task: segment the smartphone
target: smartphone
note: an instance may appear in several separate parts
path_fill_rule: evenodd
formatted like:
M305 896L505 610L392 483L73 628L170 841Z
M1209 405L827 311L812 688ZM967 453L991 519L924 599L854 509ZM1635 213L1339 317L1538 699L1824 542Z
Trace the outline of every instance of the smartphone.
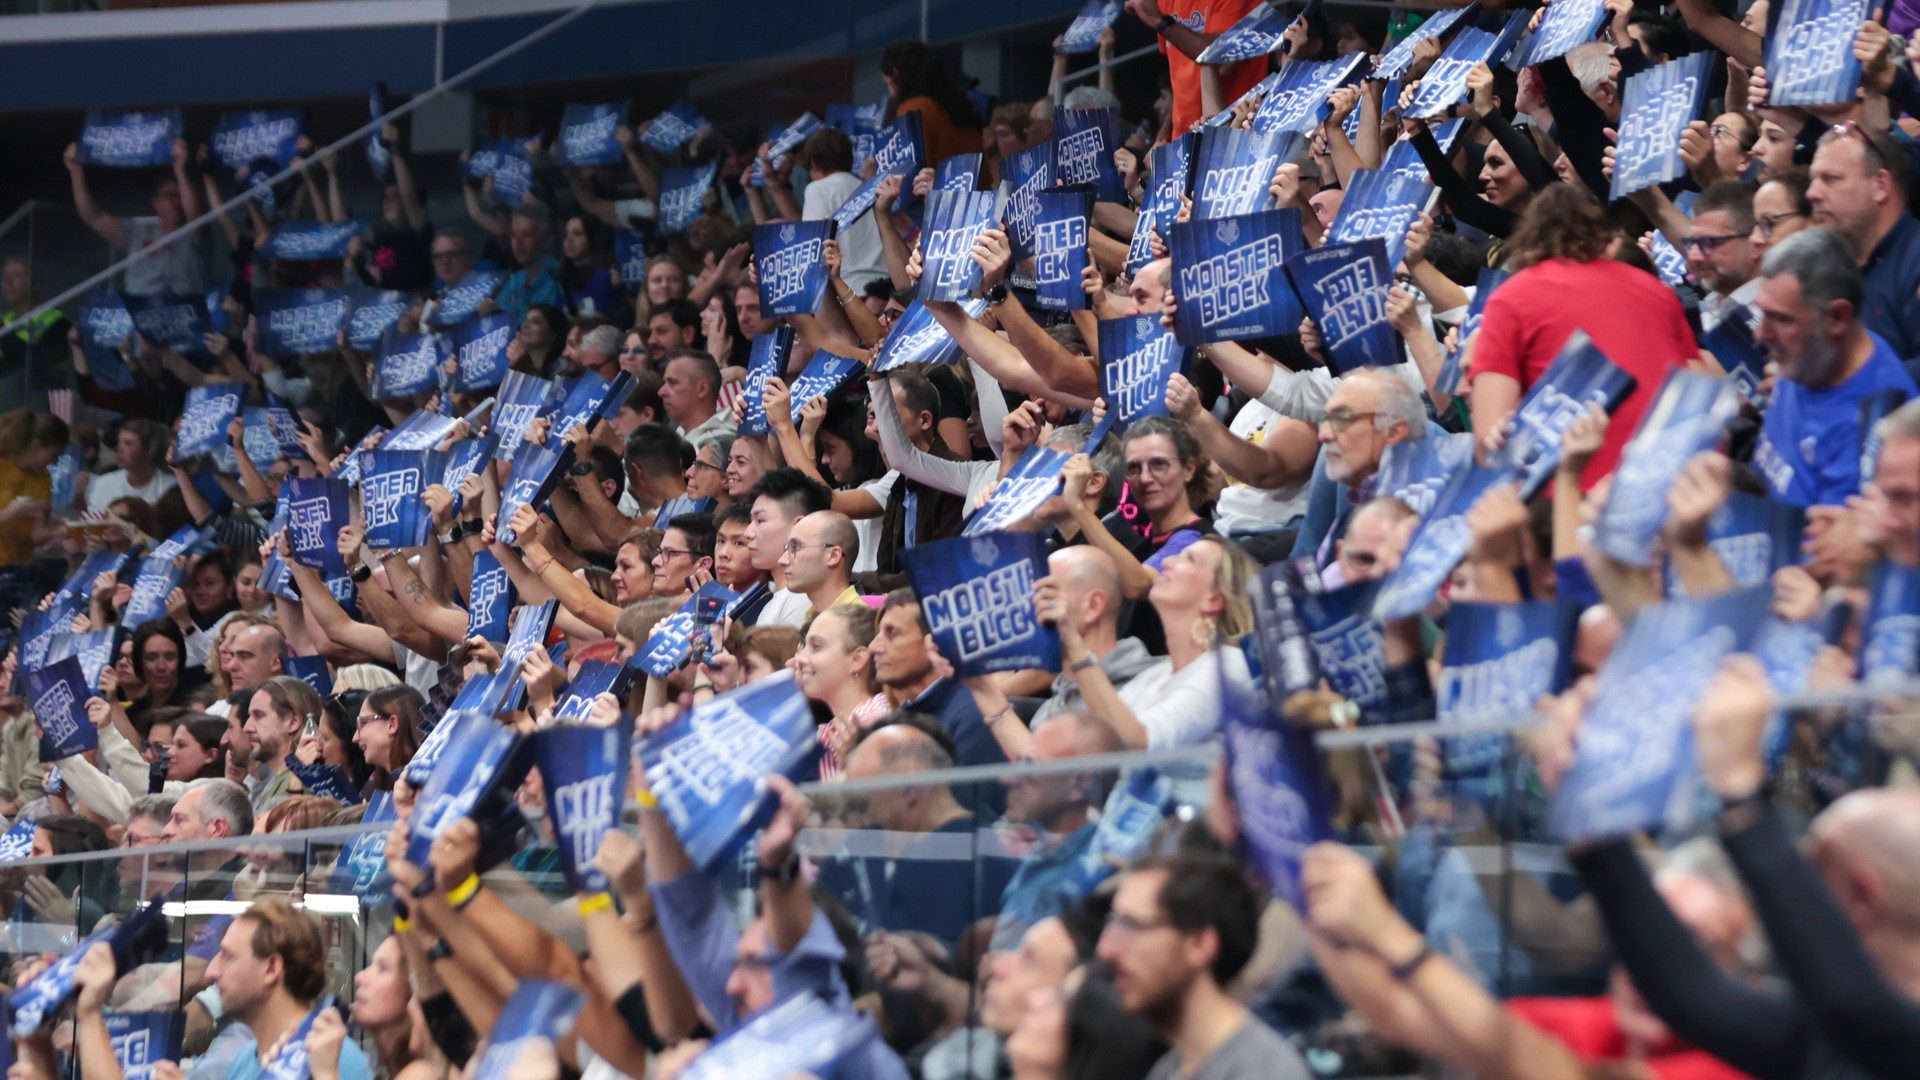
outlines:
M718 625L724 610L724 600L717 596L696 597L694 613L696 624L692 637L692 648L689 659L693 664L704 664L713 656L712 637L713 628Z

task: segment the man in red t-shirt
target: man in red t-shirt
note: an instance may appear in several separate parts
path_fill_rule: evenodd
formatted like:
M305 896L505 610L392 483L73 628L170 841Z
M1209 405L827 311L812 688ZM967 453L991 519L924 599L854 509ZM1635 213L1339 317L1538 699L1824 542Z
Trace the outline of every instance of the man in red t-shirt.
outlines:
M1144 23L1160 34L1161 48L1167 59L1174 103L1170 136L1176 138L1202 118L1200 65L1194 60L1214 39L1260 5L1262 0L1128 0L1127 7ZM1235 101L1267 74L1268 64L1263 56L1225 67L1221 72L1223 106Z
M1637 387L1613 417L1602 447L1583 473L1582 488L1586 490L1613 471L1623 448L1670 370L1699 355L1699 349L1678 299L1655 276L1607 257L1585 262L1553 257L1525 268L1501 285L1487 303L1481 327L1472 339L1470 404L1473 430L1481 438L1505 422L1576 329L1584 330L1608 359L1634 376Z

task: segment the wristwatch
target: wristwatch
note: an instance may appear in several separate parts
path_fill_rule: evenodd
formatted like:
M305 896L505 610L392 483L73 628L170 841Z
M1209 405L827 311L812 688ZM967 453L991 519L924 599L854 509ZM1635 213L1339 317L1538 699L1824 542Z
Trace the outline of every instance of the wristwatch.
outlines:
M593 465L591 461L581 461L573 464L569 469L569 476L580 477L587 476L593 472Z
M1176 24L1177 20L1171 15L1163 14L1154 27L1156 34L1164 35L1169 27Z
M1009 297L1009 291L1006 283L1002 282L997 284L985 293L985 298L990 306L997 306L1007 301Z
M790 851L786 860L776 867L769 867L763 864L758 869L763 879L776 884L790 884L800 876L801 860L798 851Z

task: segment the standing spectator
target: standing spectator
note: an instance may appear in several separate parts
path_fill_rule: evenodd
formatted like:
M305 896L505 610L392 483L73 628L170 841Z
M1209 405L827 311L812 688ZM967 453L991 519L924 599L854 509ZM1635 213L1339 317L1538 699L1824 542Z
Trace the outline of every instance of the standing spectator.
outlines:
M1139 862L1123 876L1097 954L1114 969L1114 984L1127 1011L1147 1020L1170 1049L1150 1073L1150 1080L1197 1078L1211 1080L1303 1080L1311 1074L1295 1049L1225 991L1253 955L1261 903L1239 862L1217 856L1178 855Z
M866 163L853 161L853 146L846 133L824 128L810 136L799 152L806 165L809 180L804 192L804 205L798 207L800 219L811 221L828 219L862 183L853 171ZM871 281L885 278L887 271L874 211L869 211L835 236L841 253L841 277L856 291ZM777 200L786 189L772 187ZM769 166L763 162L762 170L771 173ZM793 202L789 194L783 203Z
M1762 316L1757 338L1780 366L1780 378L1765 416L1753 461L1776 498L1801 506L1837 506L1859 491L1860 482L1860 401L1877 390L1898 389L1910 396L1920 393L1888 342L1861 322L1865 285L1842 233L1825 228L1803 231L1771 249L1762 267L1762 283L1756 298Z
M258 900L227 927L207 974L219 989L222 1009L246 1025L253 1036L252 1044L239 1053L226 1080L258 1080L281 1042L293 1034L328 986L326 944L318 921L278 897ZM358 1044L347 1040L339 1049L338 1080L371 1080L371 1070Z
M175 140L172 156L172 177L157 183L150 202L153 217L120 217L105 212L94 200L76 144L70 144L64 153L75 205L80 218L113 248L131 258L123 274L122 289L130 295L147 296L161 293L198 294L206 290L209 274L204 232L190 234L162 245L158 240L205 212L196 182L189 177L187 148L184 140Z
M151 505L177 486L175 478L159 468L166 454L169 437L166 428L153 420L137 418L122 423L114 441L116 470L90 479L87 486L87 509L93 513L105 513L113 502L128 497L141 498Z
M958 79L948 71L943 61L923 42L910 39L893 42L882 53L879 66L888 91L888 120L906 112L916 113L920 119L927 167L957 155L978 151L982 145L981 119Z
M1575 330L1584 330L1607 358L1633 375L1638 386L1612 418L1605 444L1582 476L1584 490L1612 472L1620 452L1671 369L1698 355L1698 347L1677 298L1656 277L1608 257L1616 238L1597 199L1575 185L1556 184L1535 196L1508 248L1516 272L1487 303L1481 328L1472 341L1471 429L1483 440L1504 427L1521 399L1547 369ZM1607 303L1568 304L1569 296L1607 297Z
M454 240L463 251L466 241L455 233L437 237L427 214L425 198L412 173L410 164L400 148L398 127L388 123L381 133L391 155L391 180L383 184L379 220L374 224L365 260L358 266L361 279L369 284L384 289L418 292L432 284L440 267L433 251ZM441 282L449 286L467 267L451 260L444 269L460 271Z
M1920 225L1907 210L1910 169L1905 149L1885 133L1870 131L1856 122L1845 122L1823 135L1814 154L1807 197L1813 208L1813 224L1836 228L1850 244L1865 277L1865 295L1857 317L1892 349L1912 374L1920 373L1920 303L1916 303L1916 290L1920 288Z
M516 324L522 322L530 309L538 305L562 306L565 301L557 276L559 264L552 254L552 216L545 206L529 200L513 210L510 225L509 246L517 268L504 282L492 303L509 315Z
M1169 137L1178 138L1202 118L1202 70L1197 58L1212 41L1261 4L1258 0L1137 0L1128 0L1127 6L1139 20L1159 35L1161 51L1166 57L1172 87L1173 105ZM1235 102L1266 74L1267 65L1264 56L1225 67L1220 73L1222 102Z
M568 310L576 315L592 315L611 316L616 309L616 295L613 285L607 240L585 215L574 214L564 220L557 275Z

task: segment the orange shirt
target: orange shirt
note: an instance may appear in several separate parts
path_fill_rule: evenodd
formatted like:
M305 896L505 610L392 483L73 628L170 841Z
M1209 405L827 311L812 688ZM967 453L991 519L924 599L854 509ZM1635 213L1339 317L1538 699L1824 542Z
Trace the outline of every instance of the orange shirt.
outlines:
M1159 44L1167 59L1173 96L1172 136L1176 138L1201 119L1201 66L1162 37ZM1218 34L1227 30L1261 4L1262 0L1161 0L1161 11L1199 34ZM1222 73L1223 105L1231 104L1267 74L1268 57L1256 57L1225 68Z
M978 128L962 128L957 126L933 99L923 96L903 99L895 113L916 112L920 117L926 160L922 163L927 167L931 167L948 158L961 154L981 151L983 147L982 129Z

